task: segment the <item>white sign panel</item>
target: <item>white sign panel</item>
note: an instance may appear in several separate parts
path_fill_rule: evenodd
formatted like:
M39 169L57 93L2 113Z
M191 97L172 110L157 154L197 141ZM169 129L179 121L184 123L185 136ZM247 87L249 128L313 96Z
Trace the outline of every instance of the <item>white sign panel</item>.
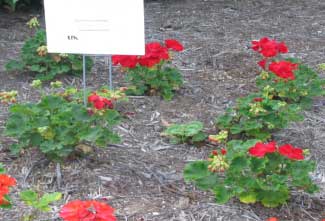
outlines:
M96 54L101 55L108 55L112 54L125 55L143 55L145 51L144 22L144 9L143 0L44 0L45 13L48 51L54 53Z

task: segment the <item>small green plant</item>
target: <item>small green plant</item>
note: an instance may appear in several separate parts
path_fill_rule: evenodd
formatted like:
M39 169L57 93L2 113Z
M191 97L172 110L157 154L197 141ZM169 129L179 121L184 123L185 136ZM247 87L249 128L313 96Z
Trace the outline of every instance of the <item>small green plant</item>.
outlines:
M82 103L82 99L75 95L79 92L75 89L71 88L65 90L53 89L54 91L49 94L41 93L43 94L39 102L33 103L15 104L11 106L9 119L6 124L5 135L18 139L18 143L11 146L11 151L17 154L23 149L34 147L38 147L46 156L55 161L61 161L76 151L78 145L84 143L88 143L96 145L100 147L104 147L111 143L115 143L120 141L119 136L111 129L120 122L120 113L112 108L115 101L105 98L93 93L88 97L89 107L85 107ZM41 87L37 81L33 81L34 86ZM51 86L58 86L57 82Z
M64 54L56 54L47 52L46 40L46 33L44 29L38 29L38 21L33 18L30 22L26 23L32 28L37 28L35 35L31 38L26 40L22 48L19 60L10 60L5 66L6 70L10 72L15 71L24 71L36 74L35 78L42 80L52 80L55 76L63 74L71 74L80 75L83 69L82 58L80 55ZM87 57L86 62L86 67L89 72L93 64L92 60Z
M215 194L217 203L225 203L233 197L237 198L244 203L253 203L260 202L266 207L276 207L285 203L290 197L291 190L304 191L311 193L317 191L317 187L310 178L309 173L314 171L315 167L315 162L304 159L307 152L288 144L278 146L275 142L263 143L252 140L245 141L233 140L227 144L227 152L220 153L213 151L208 160L197 161L187 165L184 171L184 176L185 180L194 182L200 188L204 190L210 190Z
M237 105L233 108L227 109L226 113L218 118L216 122L218 128L228 131L232 137L239 135L241 139L246 137L251 138L255 138L265 140L271 137L271 134L274 130L284 128L292 121L299 121L303 120L302 110L300 106L294 103L290 104L284 101L272 99L268 96L264 94L251 94L237 100Z
M183 46L178 41L171 39L165 41L165 47L158 42L154 42L146 44L146 52L144 56L113 56L112 58L115 65L119 64L127 71L126 80L132 84L127 91L128 94L143 95L154 95L159 94L166 100L172 100L175 90L178 90L183 83L183 79L178 69L174 68L171 64L172 55L172 51L183 51Z
M173 124L169 126L168 127L163 133L163 135L169 137L171 142L175 144L180 143L196 143L204 141L207 137L207 135L202 131L203 129L203 123L196 121L195 121L185 124Z
M12 12L16 11L18 5L19 6L23 6L21 5L27 6L31 5L31 4L36 2L36 3L40 5L41 4L41 0L36 1L30 0L0 0L0 7L3 6L5 6Z
M46 193L41 196L36 192L31 190L25 190L27 191L22 191L20 194L20 199L27 205L32 207L33 209L31 213L30 214L23 217L23 221L28 221L37 220L41 212L47 212L51 211L50 204L55 202L61 200L62 194L58 192L50 193Z

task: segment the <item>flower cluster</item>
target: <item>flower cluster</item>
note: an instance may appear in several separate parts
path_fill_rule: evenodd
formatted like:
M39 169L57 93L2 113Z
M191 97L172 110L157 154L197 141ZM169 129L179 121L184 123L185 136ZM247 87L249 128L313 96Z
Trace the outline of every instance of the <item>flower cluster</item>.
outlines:
M9 188L16 185L16 180L13 178L5 174L0 174L0 206L3 205L10 205L10 203L7 198L7 194L9 193Z
M116 221L116 218L114 214L114 209L108 205L102 202L101 202L93 200L84 201L76 200L70 202L63 206L59 214L61 218L65 221Z
M304 158L303 150L301 148L295 147L290 144L286 144L279 147L278 148L276 142L272 141L268 143L263 143L259 142L254 145L256 146L251 147L249 150L250 155L257 157L262 158L267 154L269 153L273 153L277 152L283 156L293 160L303 160Z
M295 78L294 71L297 70L298 66L297 64L292 63L289 61L278 61L280 62L273 61L269 62L269 59L278 55L279 54L288 52L288 48L284 42L278 42L274 40L272 40L266 37L262 37L259 41L252 41L252 49L257 52L261 54L264 58L260 61L258 63L259 66L265 70L267 70L267 69L276 75L281 78L286 79L294 80Z
M210 164L208 166L208 170L212 172L224 172L227 168L228 170L229 166L227 162L226 161L225 156L227 153L226 149L222 148L218 153L218 150L213 150L208 160Z
M153 42L146 44L145 51L145 55L141 56L129 55L116 55L112 56L112 60L114 65L120 64L122 67L129 68L135 68L138 64L142 66L150 68L158 64L162 61L165 61L170 59L170 55L169 50L177 51L181 51L184 49L182 44L177 41L178 40L172 39L169 39L165 40L165 45L160 44L162 43L157 42Z
M92 104L95 109L100 110L107 108L109 109L113 109L114 107L112 100L110 100L106 98L100 96L95 93L93 93L89 96L88 97L88 102Z
M228 132L227 130L223 130L218 133L219 134L213 135L209 135L208 138L209 141L214 144L219 143L225 142L227 140L228 136Z
M16 99L18 92L16 91L8 91L10 92L5 91L4 92L0 92L0 103L5 104L16 103Z

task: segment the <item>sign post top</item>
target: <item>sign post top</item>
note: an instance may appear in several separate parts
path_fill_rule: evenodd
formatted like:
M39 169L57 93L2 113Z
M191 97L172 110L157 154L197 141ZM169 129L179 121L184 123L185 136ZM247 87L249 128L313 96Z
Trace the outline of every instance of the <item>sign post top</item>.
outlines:
M44 0L45 14L47 37L47 46L49 52L58 53L91 54L109 55L113 54L126 55L143 55L145 51L144 20L144 9L143 0L75 0Z

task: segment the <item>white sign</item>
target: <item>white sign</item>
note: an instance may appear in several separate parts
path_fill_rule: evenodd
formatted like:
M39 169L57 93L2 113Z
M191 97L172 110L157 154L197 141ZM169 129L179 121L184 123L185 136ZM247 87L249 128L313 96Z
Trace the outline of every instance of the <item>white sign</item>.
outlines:
M54 53L96 54L101 55L108 55L112 54L125 55L143 55L145 52L144 21L144 9L143 0L44 0L45 13L48 51Z

